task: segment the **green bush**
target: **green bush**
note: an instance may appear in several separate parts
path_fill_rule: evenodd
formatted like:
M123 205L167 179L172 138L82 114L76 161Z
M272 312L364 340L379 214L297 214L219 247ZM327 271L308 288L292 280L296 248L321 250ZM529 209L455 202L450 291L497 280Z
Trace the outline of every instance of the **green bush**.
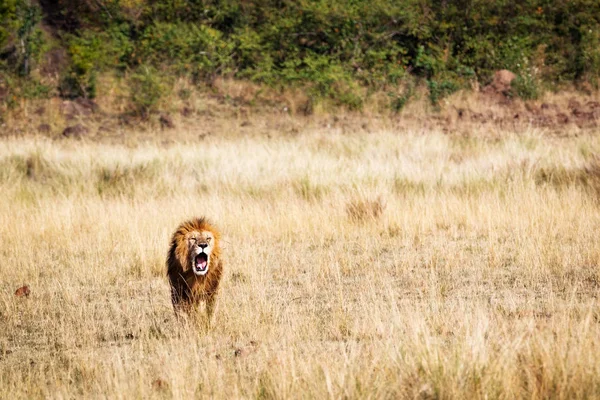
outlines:
M31 71L36 65L46 49L46 44L41 30L38 25L42 17L41 11L39 7L24 0L4 0L0 6L0 65L5 71L9 71L19 76L28 76Z
M17 4L17 0L3 0L0 4L0 48L4 48L11 34L14 27L16 16Z
M535 79L531 74L527 73L523 75L517 75L511 84L511 93L520 98L526 100L534 100L540 97L540 90L538 84Z
M460 89L460 87L458 83L452 80L428 80L427 84L429 91L429 98L432 105L437 106L439 105L439 101L450 94L454 93Z
M537 69L531 65L527 57L523 57L520 63L517 63L512 70L516 72L516 77L511 83L510 95L513 96L518 97L524 100L534 100L540 97L541 93L541 85Z
M545 85L556 86L564 82L589 82L597 86L600 74L600 2L589 0L525 0L521 2L476 0L439 1L429 0L355 0L344 2L333 0L303 0L284 2L280 0L177 0L165 2L152 0L115 0L99 1L55 0L50 8L44 1L46 15L33 0L5 0L0 3L0 69L3 73L35 79L27 74L35 68L46 46L40 25L43 16L57 45L68 51L69 63L61 72L60 93L65 97L94 96L96 75L107 70L140 75L140 65L162 71L164 75L191 76L196 82L211 81L216 75L245 79L279 87L291 86L304 89L314 103L323 99L352 108L360 108L369 94L379 91L390 93L390 107L400 110L411 95L398 90L415 77L428 85L432 104L475 80L487 85L498 69L508 69L519 75L514 84L514 96L534 99ZM152 110L137 99L140 110Z
M597 89L599 85L600 75L600 29L598 29L598 25L594 26L585 26L581 28L582 34L582 46L580 55L578 59L577 66L580 75L588 81Z
M180 74L188 73L200 79L204 79L219 74L227 74L231 69L233 42L224 40L222 32L206 26L187 23L174 24L157 22L148 27L140 37L136 53L139 61L165 68L172 68L176 72Z
M61 79L59 90L62 96L68 98L84 97L93 99L96 95L96 81L98 73L109 68L124 68L133 50L130 40L125 33L127 25L117 25L106 31L100 32L86 30L77 35L71 35L68 40L68 53L70 57L70 66Z
M167 93L167 88L162 77L157 72L153 67L143 65L129 78L130 90L130 100L132 104L134 113L144 118L148 118L150 114L157 110L160 101Z
M405 81L404 86L400 92L389 92L388 95L390 98L390 107L392 111L397 113L401 111L408 102L413 96L415 91L415 83L414 79L407 78Z
M235 60L235 64L239 71L238 78L247 78L256 82L274 83L276 74L273 57L268 50L267 46L263 43L263 39L259 33L247 27L236 31L231 38L235 46L233 53Z

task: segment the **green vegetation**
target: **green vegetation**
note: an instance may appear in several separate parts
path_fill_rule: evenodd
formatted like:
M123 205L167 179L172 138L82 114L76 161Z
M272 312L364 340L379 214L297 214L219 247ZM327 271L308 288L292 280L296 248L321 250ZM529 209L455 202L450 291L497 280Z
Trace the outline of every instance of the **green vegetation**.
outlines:
M59 95L68 98L96 96L97 75L111 71L143 87L150 99L134 99L134 108L142 114L151 112L163 90L158 81L164 77L184 77L197 84L209 83L219 76L251 81L276 88L301 88L313 102L325 99L358 110L370 94L381 91L389 95L391 110L400 110L412 94L413 82L428 87L432 104L436 105L440 99L476 81L487 85L496 69L508 69L517 74L513 95L528 99L537 97L544 88L567 83L586 83L597 89L600 76L600 3L594 0L527 0L522 2L475 0L442 1L434 0L351 0L344 2L333 0L174 0L170 1L140 0L54 1L4 0L0 6L0 103L7 105L19 98ZM57 62L47 54L62 50L65 60L59 66L59 79L55 82L44 75L45 66Z
M130 97L130 101L133 106L133 112L146 118L152 112L157 110L160 99L166 92L166 87L161 81L154 68L146 66L141 66L136 73L132 74L130 81L131 90Z

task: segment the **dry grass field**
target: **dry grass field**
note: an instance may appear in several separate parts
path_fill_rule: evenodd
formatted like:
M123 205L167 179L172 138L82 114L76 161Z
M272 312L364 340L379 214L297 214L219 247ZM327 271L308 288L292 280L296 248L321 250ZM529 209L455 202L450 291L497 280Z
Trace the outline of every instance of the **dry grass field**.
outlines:
M148 142L139 146L37 138L4 138L0 143L0 398L404 398L408 399L485 398L600 398L600 159L600 136L595 132L558 136L531 129L466 136L417 131L348 133L325 129L280 136L209 137L177 143ZM177 321L173 315L164 263L171 233L182 220L195 215L208 215L223 231L226 268L217 314L210 328L196 321ZM15 296L15 290L26 283L31 289L29 296Z

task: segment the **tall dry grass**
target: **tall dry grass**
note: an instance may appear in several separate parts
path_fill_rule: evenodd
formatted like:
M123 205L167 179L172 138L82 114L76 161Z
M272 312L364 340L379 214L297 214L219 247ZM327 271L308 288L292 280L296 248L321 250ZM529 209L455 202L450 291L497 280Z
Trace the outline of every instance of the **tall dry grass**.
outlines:
M284 137L211 138L166 146L150 143L135 147L38 139L5 139L0 147L0 398L517 398L591 398L600 396L600 251L599 166L600 139L594 134L558 139L535 132L475 137L447 136L437 132L380 132L367 135L317 132ZM207 215L223 230L227 265L218 310L212 328L174 319L164 265L169 236L178 223L193 215ZM16 297L13 292L24 283L32 289L29 297Z

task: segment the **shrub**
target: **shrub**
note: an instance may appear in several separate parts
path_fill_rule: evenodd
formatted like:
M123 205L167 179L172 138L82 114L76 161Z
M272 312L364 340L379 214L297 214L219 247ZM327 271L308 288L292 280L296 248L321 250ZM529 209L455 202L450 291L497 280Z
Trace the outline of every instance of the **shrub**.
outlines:
M581 54L578 59L577 66L581 78L588 81L597 89L599 85L600 73L600 31L597 26L585 26L581 28L583 37Z
M535 100L541 95L541 91L539 79L537 76L537 69L531 66L527 58L523 58L521 63L516 65L517 76L515 78L511 83L511 87L510 94L526 100Z
M47 46L41 30L38 25L41 20L42 16L39 6L32 4L23 0L7 0L0 3L0 68L17 76L23 77L27 77L34 68L45 51Z
M17 6L17 0L5 0L0 3L0 48L3 48L7 42L10 36L15 23Z
M223 39L222 32L204 25L187 23L174 24L157 22L146 29L141 36L138 42L137 55L139 61L165 68L172 68L177 74L192 74L195 78L203 80L212 78L215 74L227 74L230 70L232 59L233 43Z
M188 75L196 81L210 81L218 75L261 82L278 87L289 86L303 89L314 102L324 98L351 108L360 108L367 95L377 91L392 92L413 76L428 83L432 105L475 79L486 85L498 69L509 69L517 74L514 95L535 99L543 84L585 80L597 86L600 75L600 32L597 28L600 14L600 2L587 0L526 0L522 2L473 0L450 2L411 0L355 0L347 3L331 0L282 2L278 0L176 1L125 0L96 1L56 0L50 8L44 1L44 18L54 34L56 45L67 50L71 63L61 71L60 92L65 97L94 96L96 76L104 70L130 71L146 64L168 74ZM28 77L46 46L39 24L42 16L38 2L27 0L6 0L0 3L0 69L6 73ZM410 97L410 92L390 95L390 107L395 110L401 109Z
M84 31L79 35L70 35L68 45L68 53L70 57L70 67L63 76L60 83L60 92L62 97L71 98L79 97L94 98L96 94L96 79L99 72L111 67L122 67L127 58L132 52L131 42L125 34L126 25L117 25L104 32L97 32L89 30Z
M530 73L526 73L522 75L517 75L511 83L511 93L517 96L522 99L527 100L534 100L540 97L540 90L536 81L534 77Z
M442 80L428 80L427 84L429 91L429 98L432 105L437 106L440 100L449 95L459 90L460 86L456 81L447 79Z
M130 100L133 106L135 113L144 118L146 118L153 112L157 110L159 102L163 96L167 94L167 89L161 78L153 67L145 65L138 68L137 72L132 75L129 80L130 86Z
M387 93L390 98L390 107L392 111L397 113L401 111L408 102L413 96L415 92L415 82L413 79L407 78L400 93L394 92Z

